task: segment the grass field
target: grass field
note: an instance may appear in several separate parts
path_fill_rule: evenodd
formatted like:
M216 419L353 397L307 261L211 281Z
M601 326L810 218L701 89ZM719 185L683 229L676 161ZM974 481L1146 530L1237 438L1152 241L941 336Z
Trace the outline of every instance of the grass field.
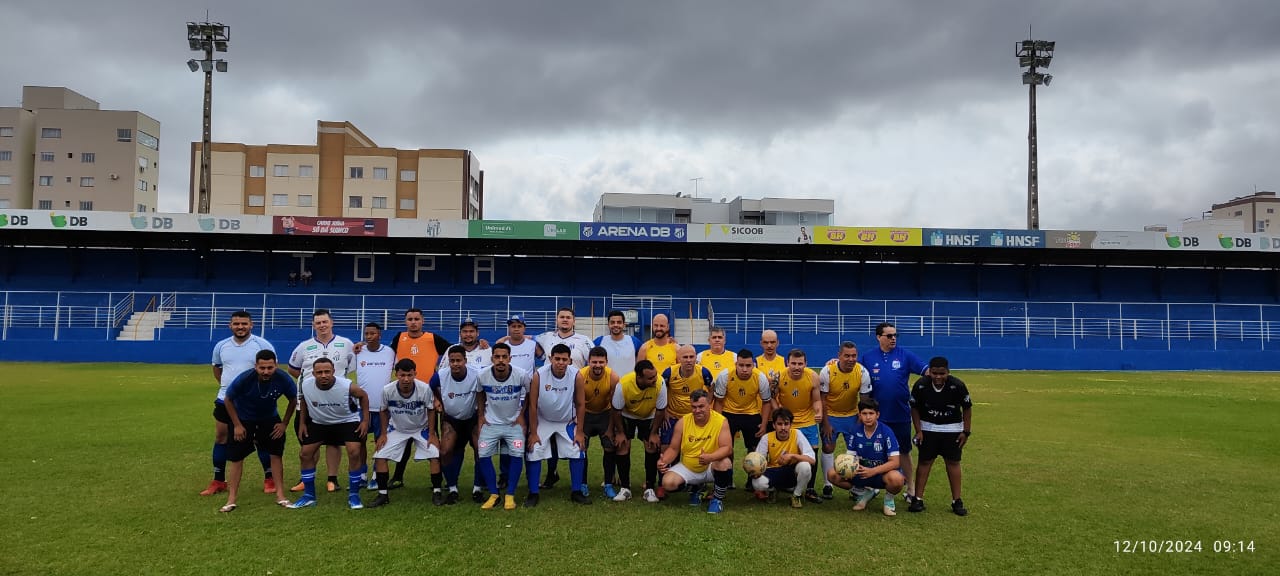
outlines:
M216 513L224 498L195 495L210 479L211 401L216 388L206 366L0 363L0 427L13 444L0 455L1 523L4 527L0 574L747 574L1211 574L1274 574L1280 564L1280 497L1274 487L1280 466L1280 378L1273 374L960 372L974 395L974 438L964 454L966 518L949 513L943 466L935 465L925 513L883 517L877 500L865 512L853 513L847 496L799 510L750 502L743 491L730 492L725 513L716 517L687 508L679 495L661 504L597 502L589 508L568 503L566 481L547 493L537 510L482 511L475 504L432 508L425 464L410 469L407 489L394 492L391 507L350 512L342 494L322 494L319 508L296 511L279 509L262 493L255 460L246 461L247 492L235 514ZM1200 541L1202 551L1187 553L1116 553L1115 540ZM1216 553L1214 542L1223 540L1253 542L1254 552ZM296 443L290 440L284 461L288 480L298 476ZM594 495L599 496L598 457L589 474ZM641 477L641 458L636 454L632 475ZM468 463L461 485L470 486Z

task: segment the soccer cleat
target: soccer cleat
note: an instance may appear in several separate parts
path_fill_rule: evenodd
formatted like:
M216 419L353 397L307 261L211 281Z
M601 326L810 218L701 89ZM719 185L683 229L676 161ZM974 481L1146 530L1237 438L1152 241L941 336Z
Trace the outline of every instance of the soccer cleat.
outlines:
M768 500L769 496L768 492L764 490L755 490L754 493L755 498L759 501L764 501Z
M864 510L869 502L876 496L876 490L864 489L861 492L855 493L855 503L852 509L856 511Z
M666 489L660 486L654 490L655 496L657 499L662 500L666 499L667 495Z
M618 502L623 502L632 499L632 491L628 488L622 488L612 499L613 501Z
M389 482L388 489L392 490L406 487L402 479L393 479Z
M333 481L327 481L327 492L332 493L337 492L341 487L337 483Z
M646 489L643 494L643 498L646 502L651 503L656 503L660 501L659 497L657 495L653 489Z
M702 502L701 494L699 491L695 491L691 490L689 494L688 505L691 506L700 506Z
M202 496L208 496L223 492L227 490L227 485L225 481L212 480L207 488L198 494Z
M541 489L548 489L553 488L556 483L560 480L558 473L552 472L547 475L544 482L540 486Z
M570 499L574 503L587 505L592 504L592 499L581 491L572 492Z
M233 511L237 509L237 504L227 504L221 507L219 510L220 513L228 513Z
M824 486L822 493L822 499L829 500L833 499L833 487L830 483Z
M723 510L723 504L721 500L714 498L710 500L707 511L710 514L720 514Z
M768 492L767 496L768 500L768 503L773 504L771 503L776 503L777 499L777 490L772 488Z
M368 481L366 485L367 489L375 491L379 489L376 477L371 477Z
M888 496L884 501L883 512L885 516L896 516L896 505L894 500L892 496Z
M375 508L383 506L389 503L389 498L387 494L382 494L380 493L371 503L366 506L369 508Z
M460 497L458 491L450 491L445 498L445 505L454 505L458 503Z
M914 498L908 508L908 512L921 512L925 510L925 504L922 498Z
M477 491L473 491L471 497L473 502L477 503L477 504L485 502L485 495L483 491L475 490Z
M305 490L305 484L300 481L298 483L290 488L290 492L301 492Z
M503 506L504 510L513 510L517 507L514 495L507 494L504 498L504 504Z
M823 500L814 489L808 489L804 492L803 498L811 503L820 504L824 501Z
M494 508L498 504L499 498L497 494L492 495L481 505L481 509L485 510L489 510Z
M804 497L792 495L791 500L791 508L802 508L803 506Z
M618 494L618 492L612 484L606 484L603 489L604 497L611 500L615 500Z
M540 496L538 493L528 493L524 505L527 508L534 508L539 504Z
M957 499L952 502L951 507L954 514L958 516L966 516L968 512L963 503L961 499Z
M269 494L276 492L276 486L273 478L265 478L263 484L263 492Z
M358 494L349 494L348 500L348 504L350 509L355 510L363 509L364 506Z
M439 491L433 491L432 494L431 501L434 506L440 506L444 505L444 498L443 494Z
M317 500L311 496L304 495L289 505L288 508L293 509L299 509L309 507L313 507L317 505Z

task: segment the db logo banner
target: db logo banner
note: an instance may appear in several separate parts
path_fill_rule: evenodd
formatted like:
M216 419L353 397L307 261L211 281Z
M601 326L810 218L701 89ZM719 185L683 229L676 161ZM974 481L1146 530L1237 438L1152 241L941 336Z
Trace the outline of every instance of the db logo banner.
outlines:
M923 238L922 228L859 227L848 227L820 226L815 228L815 243L831 245L864 245L887 246L921 246Z

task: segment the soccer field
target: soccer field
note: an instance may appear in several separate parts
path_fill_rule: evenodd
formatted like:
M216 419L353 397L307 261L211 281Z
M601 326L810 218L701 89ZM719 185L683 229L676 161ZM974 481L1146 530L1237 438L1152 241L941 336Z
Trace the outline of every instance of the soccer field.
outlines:
M729 493L724 514L716 517L688 508L681 493L660 504L596 502L588 508L568 502L567 465L561 462L562 481L535 510L483 511L469 501L450 507L432 507L425 463L410 468L406 489L392 492L392 505L381 509L347 510L344 493L320 495L320 507L295 511L278 508L260 490L260 471L253 457L246 461L246 490L236 513L217 514L224 496L198 497L210 478L211 408L216 387L207 366L0 363L0 406L4 406L3 433L12 443L0 456L5 551L0 560L0 574L746 574L1101 574L1272 574L1280 562L1280 498L1277 494L1280 380L1275 374L959 372L974 396L973 438L964 455L964 496L971 515L961 518L950 514L944 467L935 464L923 514L910 514L900 499L896 519L881 516L879 500L856 514L847 495L795 511L781 498L777 504L756 503L742 489ZM298 476L297 446L291 435L285 458L285 475L290 482ZM594 496L599 498L599 458L593 458L589 477ZM1118 553L1116 541L1156 541L1158 552L1141 543ZM1254 550L1217 552L1225 540ZM1188 552L1165 552L1187 541L1200 547ZM460 486L470 487L470 456ZM643 477L637 452L632 476Z

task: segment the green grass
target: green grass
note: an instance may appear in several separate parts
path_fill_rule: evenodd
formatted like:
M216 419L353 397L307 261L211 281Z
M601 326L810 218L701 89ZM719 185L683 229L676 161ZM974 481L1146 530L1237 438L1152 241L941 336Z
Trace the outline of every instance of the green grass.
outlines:
M925 513L883 517L877 500L866 512L854 513L846 496L800 510L748 502L742 490L730 493L725 514L715 517L686 508L680 495L660 504L597 502L589 508L570 505L564 486L548 491L537 510L483 511L473 504L430 507L426 465L410 468L408 489L394 492L392 506L377 510L347 511L343 494L322 494L319 508L299 511L278 509L260 489L256 460L246 461L246 491L235 514L216 513L224 498L196 496L209 479L213 382L207 366L0 363L0 429L11 444L0 454L0 522L4 531L0 574L744 574L926 574L1271 573L1280 564L1278 502L1280 378L1270 374L962 372L975 398L974 437L965 454L965 500L972 514L964 519L948 513L944 466L934 465ZM1190 554L1116 554L1114 540L1200 540L1204 551ZM1214 540L1254 541L1254 553L1214 554ZM297 478L297 445L290 439L285 460L287 479ZM601 476L596 458L589 477L596 496ZM641 457L636 454L632 476L642 477ZM470 485L468 463L461 485Z

